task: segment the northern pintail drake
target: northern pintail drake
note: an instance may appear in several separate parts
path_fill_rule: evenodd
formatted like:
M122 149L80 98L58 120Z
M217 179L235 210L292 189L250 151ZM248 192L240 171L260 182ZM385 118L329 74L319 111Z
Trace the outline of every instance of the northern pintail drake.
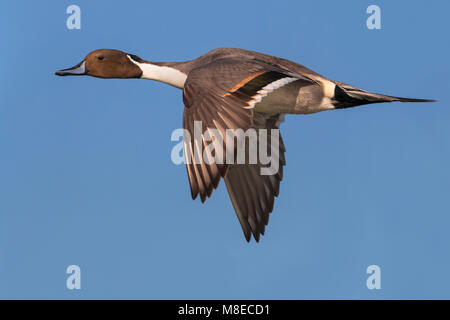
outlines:
M224 178L229 195L247 241L250 241L252 233L257 243L264 232L274 205L274 198L278 196L285 163L285 148L280 135L277 141L268 140L268 149L278 153L276 171L269 174L262 174L262 168L266 166L261 161L240 163L219 161L197 161L195 151L202 147L210 146L212 138L206 139L204 133L214 128L225 137L228 129L257 130L266 129L271 132L278 129L284 114L309 114L327 110L342 109L369 104L385 102L432 102L432 100L404 98L372 93L341 82L328 79L301 65L291 61L261 53L236 48L220 48L209 52L193 60L182 62L153 62L144 60L135 55L112 49L102 49L91 52L77 66L55 72L60 76L87 75L100 78L136 78L160 81L183 90L184 111L183 116L183 128L192 134L196 122L201 122L202 133L200 142L192 138L184 138L184 153L192 198L195 199L199 195L202 202L211 196L213 190L218 186L220 179ZM222 152L230 152L236 156L236 147L233 139L224 141L222 150L216 150L216 154Z

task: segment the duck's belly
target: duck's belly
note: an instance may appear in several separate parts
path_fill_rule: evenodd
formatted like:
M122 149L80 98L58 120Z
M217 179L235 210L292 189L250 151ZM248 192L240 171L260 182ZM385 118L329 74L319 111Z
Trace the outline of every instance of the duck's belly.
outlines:
M320 85L300 80L291 83L275 90L262 99L261 101L255 105L255 111L268 114L309 114L327 110L334 109L330 99L324 95L323 89Z

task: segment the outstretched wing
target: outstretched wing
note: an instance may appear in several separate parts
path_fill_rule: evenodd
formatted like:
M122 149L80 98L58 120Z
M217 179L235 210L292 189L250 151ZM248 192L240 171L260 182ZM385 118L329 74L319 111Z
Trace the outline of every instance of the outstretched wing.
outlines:
M277 89L292 82L300 80L313 80L259 60L247 60L229 58L216 60L208 64L190 71L184 85L183 98L185 106L183 117L183 128L189 133L184 140L184 151L192 198L195 199L199 194L203 203L209 197L229 168L233 168L226 179L231 198L247 239L251 238L248 230L252 231L256 240L264 231L264 227L267 223L268 213L272 211L273 205L273 197L278 194L279 178L254 176L258 170L250 165L245 168L226 164L224 158L222 163L215 161L204 161L203 152L212 142L205 138L205 133L215 129L225 138L227 129L247 129L255 127L255 117L254 106L265 96ZM240 197L247 197L249 193L235 195L238 190L257 192L262 195L262 191L266 192L267 187L269 191L264 201L256 202L257 197L253 198L244 204ZM252 190L243 187L239 189L240 181L233 176L239 176L240 180L245 179L245 184L261 183ZM223 137L223 144L222 155L226 155L230 148L236 148L228 145ZM200 135L196 137L195 126Z

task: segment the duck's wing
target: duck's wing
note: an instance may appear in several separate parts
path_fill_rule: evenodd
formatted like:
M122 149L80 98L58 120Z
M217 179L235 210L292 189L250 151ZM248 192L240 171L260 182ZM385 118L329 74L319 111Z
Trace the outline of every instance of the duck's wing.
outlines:
M221 177L226 174L226 164L214 163L209 164L204 161L202 151L211 143L204 138L205 129L217 129L223 137L226 137L226 129L241 129L246 130L253 127L254 105L266 95L284 85L301 78L282 69L256 61L229 58L217 60L190 71L185 83L183 93L183 101L185 105L183 116L183 127L191 137L185 136L184 143L184 151L191 191L193 200L199 194L202 201L211 195L213 189L217 187ZM196 124L200 130L200 139L195 139L195 129ZM227 149L226 143L223 143L223 153L225 156Z
M261 129L267 129L267 154L272 156L273 161L277 161L274 167L274 174L266 175L261 175L261 169L268 167L259 162L256 164L238 164L230 165L224 178L230 197L247 241L250 241L251 233L258 243L260 235L264 235L265 227L268 223L269 219L269 215L273 209L275 197L279 194L280 183L283 177L283 167L286 163L284 154L286 150L281 136L278 131L278 141L274 140L275 144L272 144L271 131L279 129L279 125L283 120L283 115L278 115L268 116L258 113L254 113L254 126L257 131ZM276 153L279 157L273 157Z
M212 129L218 130L222 137L226 137L226 129L248 129L254 127L254 106L265 96L277 89L289 83L299 80L311 80L301 75L290 72L277 66L260 61L229 58L214 61L190 71L184 85L183 96L185 107L183 115L183 127L187 133L184 140L184 151L192 198L195 199L199 194L203 203L209 197L227 171L228 167L225 160L221 163L214 161L208 163L204 161L203 152L211 142L204 135L206 131L212 135ZM235 147L228 146L224 140L222 151L224 156L230 151L234 153ZM244 212L240 209L242 213L238 213L242 224L251 215ZM228 181L233 191L235 184L232 173ZM196 139L194 129L197 125L200 136ZM242 208L242 202L235 199L238 208ZM255 229L255 233L259 235L260 231ZM244 231L248 240L248 232ZM238 171L243 170L239 168L234 170Z

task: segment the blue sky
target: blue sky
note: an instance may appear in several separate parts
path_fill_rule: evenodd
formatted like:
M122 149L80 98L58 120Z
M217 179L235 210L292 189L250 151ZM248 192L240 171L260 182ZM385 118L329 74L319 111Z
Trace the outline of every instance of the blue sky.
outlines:
M119 4L108 1L30 1L26 4L15 1L0 2L0 33L2 41L2 73L0 90L0 298L117 299L229 299L388 299L449 298L450 191L450 114L448 93L450 89L450 44L447 38L450 3L446 1L352 1L191 1L169 2L127 1ZM183 108L181 91L166 85L142 80L103 80L85 77L54 77L54 71L77 64L88 52L100 48L117 48L153 61L189 60L217 47L239 47L287 58L305 65L331 79L340 80L371 91L400 96L438 99L434 104L383 104L302 116L287 116L281 129L287 149L284 180L266 234L259 243L246 243L223 183L206 204L191 200L185 168L170 162L171 132L181 126ZM82 290L67 290L65 269L73 263L81 267ZM66 8L73 3L81 7L81 30L66 29ZM375 264L381 267L381 290L366 289L366 267ZM380 5L382 30L368 30L366 8L371 4Z

